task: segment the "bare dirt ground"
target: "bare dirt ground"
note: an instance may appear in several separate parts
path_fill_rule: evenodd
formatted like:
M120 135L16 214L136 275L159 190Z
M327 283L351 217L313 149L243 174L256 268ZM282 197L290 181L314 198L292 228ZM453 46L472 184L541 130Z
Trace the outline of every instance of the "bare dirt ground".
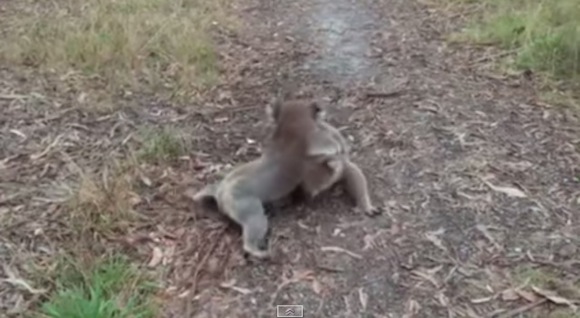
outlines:
M58 218L69 180L79 175L77 167L102 172L106 161L126 154L137 126L173 125L189 138L193 151L170 166L142 165L136 210L148 220L128 235L129 248L145 258L154 255L163 271L165 316L170 317L274 317L276 304L303 304L306 317L503 317L546 317L557 308L566 309L579 299L580 261L577 255L580 238L580 127L574 112L541 103L535 94L533 75L502 77L486 72L488 50L449 46L442 37L455 27L444 13L412 1L396 0L247 1L239 4L237 10L245 24L239 35L218 35L229 81L208 94L204 107L179 108L149 96L117 101L125 107L99 117L82 111L83 95L64 79L25 81L11 68L0 69L0 82L6 94L0 95L0 169L1 176L0 214L4 223L0 244L0 260L16 271L30 255L38 259L59 252L59 242L67 239ZM256 157L265 132L263 105L275 94L279 74L285 74L315 96L331 99L330 121L344 129L354 148L353 158L367 174L375 203L385 206L386 214L372 219L355 213L339 186L313 202L272 206L272 244L279 257L272 263L252 264L242 259L238 232L211 213L193 206L183 195L187 189L196 189L216 178L215 169ZM2 310L22 309L35 293L17 284L4 287L0 300Z

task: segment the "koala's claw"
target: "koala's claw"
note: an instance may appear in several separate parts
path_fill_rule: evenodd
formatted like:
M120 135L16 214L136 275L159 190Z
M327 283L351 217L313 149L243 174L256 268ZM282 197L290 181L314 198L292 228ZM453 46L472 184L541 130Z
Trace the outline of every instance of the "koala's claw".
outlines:
M268 250L263 250L255 248L251 248L246 246L245 248L244 246L245 257L251 256L256 258L259 259L266 259L270 257L270 252L269 254Z
M364 213L372 217L380 215L384 213L384 208L382 207L372 207L370 208L365 210Z

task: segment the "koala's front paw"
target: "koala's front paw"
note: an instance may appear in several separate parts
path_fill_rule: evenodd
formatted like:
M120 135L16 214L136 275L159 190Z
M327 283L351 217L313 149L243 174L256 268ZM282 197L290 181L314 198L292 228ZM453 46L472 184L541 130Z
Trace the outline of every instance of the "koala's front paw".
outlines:
M264 249L260 249L246 246L245 248L244 246L244 256L245 258L252 257L262 260L270 258L270 254L268 250Z
M357 212L362 210L363 213L371 217L374 217L380 215L384 213L384 209L383 207L379 207L369 206L371 207L363 208L357 208Z
M382 207L372 207L372 208L364 212L368 215L371 216L375 216L380 215L384 213L384 208Z

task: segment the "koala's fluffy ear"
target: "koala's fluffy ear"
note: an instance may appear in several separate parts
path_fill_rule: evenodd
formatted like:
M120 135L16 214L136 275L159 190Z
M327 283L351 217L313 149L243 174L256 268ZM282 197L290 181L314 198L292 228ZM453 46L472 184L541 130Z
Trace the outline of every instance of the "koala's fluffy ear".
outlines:
M326 118L328 105L324 101L314 100L316 101L312 101L310 107L311 107L313 112L313 116L315 120L320 121L324 120Z
M322 110L321 106L319 102L315 100L309 102L308 106L310 109L312 113L312 117L315 119L318 119Z

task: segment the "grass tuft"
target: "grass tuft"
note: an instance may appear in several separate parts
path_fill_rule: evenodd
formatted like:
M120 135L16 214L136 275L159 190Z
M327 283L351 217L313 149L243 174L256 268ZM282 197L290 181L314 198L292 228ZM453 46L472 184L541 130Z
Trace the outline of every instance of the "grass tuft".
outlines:
M44 317L61 318L87 318L140 317L144 318L157 316L152 298L156 288L153 282L124 258L120 257L110 257L87 268L71 262L67 264L56 281L57 288L53 294L41 307L41 311Z
M81 174L80 183L77 191L69 203L70 217L70 226L83 238L86 233L93 232L104 234L109 234L122 232L134 222L138 219L133 207L140 202L140 198L137 193L133 191L133 175L129 169L119 167L110 172L107 168L103 173L101 177L92 176L87 174Z
M551 273L540 269L527 266L521 266L516 269L514 274L514 278L518 285L526 284L533 285L543 288L549 288L556 280L555 276Z
M170 128L165 128L158 130L146 130L142 133L143 139L142 147L138 153L138 158L147 162L157 163L171 161L178 159L180 156L184 155L188 147L184 139L180 136L178 132Z

